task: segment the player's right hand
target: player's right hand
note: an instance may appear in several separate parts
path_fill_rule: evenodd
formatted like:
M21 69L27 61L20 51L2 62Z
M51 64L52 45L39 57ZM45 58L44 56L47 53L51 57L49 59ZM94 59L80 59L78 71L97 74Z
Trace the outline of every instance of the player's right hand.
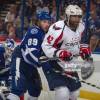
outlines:
M60 60L61 59L63 61L69 61L73 59L73 55L69 52L65 50L59 50L57 53L57 54Z

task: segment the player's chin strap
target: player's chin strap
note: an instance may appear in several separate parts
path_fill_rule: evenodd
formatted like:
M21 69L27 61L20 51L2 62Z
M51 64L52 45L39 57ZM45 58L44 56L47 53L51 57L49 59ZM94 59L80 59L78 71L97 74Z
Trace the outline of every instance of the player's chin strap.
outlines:
M86 69L85 67L82 67L82 69L81 69L81 75L83 80L77 78L68 74L64 70L63 73L62 72L58 72L58 73L61 73L62 75L65 75L70 78L73 79L79 82L85 83L86 84L90 86L95 87L95 88L100 89L100 87L97 86L97 85L94 84L91 84L91 83L87 82L84 79L86 79L89 78L92 74L94 72L94 64L93 64L93 59L92 58L90 58L90 61L87 60L86 63L89 62L88 64L90 64L90 66L92 66L92 68L87 67ZM48 62L46 62L51 60L58 60L59 61L59 59L56 57L56 58L48 58L45 56L40 57L39 61L42 63ZM90 73L87 73L87 71ZM62 69L63 70L63 69ZM89 71L88 70L89 70Z

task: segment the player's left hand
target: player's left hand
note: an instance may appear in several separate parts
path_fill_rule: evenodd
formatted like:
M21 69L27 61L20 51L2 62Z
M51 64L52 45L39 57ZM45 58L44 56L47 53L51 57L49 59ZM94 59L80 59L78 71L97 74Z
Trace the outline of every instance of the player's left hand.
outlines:
M87 61L89 57L90 59L91 53L90 47L86 44L82 44L80 47L80 55L84 61L85 60L87 59Z

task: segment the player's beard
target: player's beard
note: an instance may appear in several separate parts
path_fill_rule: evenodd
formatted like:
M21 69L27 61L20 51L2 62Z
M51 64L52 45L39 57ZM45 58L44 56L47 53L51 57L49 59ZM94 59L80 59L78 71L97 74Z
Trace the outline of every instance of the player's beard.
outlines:
M77 28L79 24L79 22L74 22L76 23L69 21L69 25L72 30L75 31L76 31Z

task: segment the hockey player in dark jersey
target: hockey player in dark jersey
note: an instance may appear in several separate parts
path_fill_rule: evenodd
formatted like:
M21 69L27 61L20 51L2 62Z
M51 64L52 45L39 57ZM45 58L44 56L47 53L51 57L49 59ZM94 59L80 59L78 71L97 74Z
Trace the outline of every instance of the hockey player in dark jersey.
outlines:
M15 47L15 43L13 39L7 39L5 42L1 43L0 44L0 100L5 100L5 98L8 93L9 91L10 93L10 84L11 80L10 67L12 53Z
M10 68L11 56L15 46L15 43L13 39L7 39L5 42L0 44L0 85L3 81L6 87L7 85L7 88L10 84L9 83L10 72Z
M22 95L28 90L29 96L28 100L38 100L38 98L41 92L42 87L41 84L41 80L39 74L37 70L37 67L41 67L40 66L38 62L38 58L40 57L41 53L41 44L43 40L44 36L47 31L49 27L51 18L49 14L45 12L40 12L42 13L37 14L37 25L33 25L33 26L29 28L20 45L17 46L14 51L12 55L11 69L12 75L12 85L11 92L7 98L9 99L7 100L20 100L19 96L20 97Z
M6 77L10 76L7 74L8 73L10 68L8 67L10 67L11 57L13 51L15 47L15 43L13 39L7 39L5 42L0 44L0 79L3 79L1 78L5 76ZM7 71L7 69L8 69L8 70ZM7 73L6 74L6 72L7 72Z

